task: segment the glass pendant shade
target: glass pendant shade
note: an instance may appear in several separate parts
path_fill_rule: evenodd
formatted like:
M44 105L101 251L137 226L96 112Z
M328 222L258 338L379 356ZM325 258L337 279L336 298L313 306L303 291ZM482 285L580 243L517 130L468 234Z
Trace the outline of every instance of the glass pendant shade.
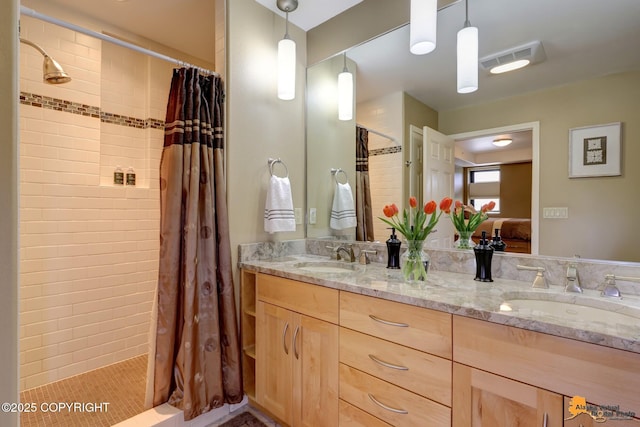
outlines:
M410 13L410 52L417 55L427 54L435 49L436 45L437 23L437 0L411 0Z
M457 93L471 93L478 89L478 27L467 26L459 31L457 35Z
M353 116L353 75L346 69L338 75L338 112L339 120L352 120Z
M288 38L283 38L278 44L278 98L284 100L291 100L295 98L296 58L296 46L294 41Z

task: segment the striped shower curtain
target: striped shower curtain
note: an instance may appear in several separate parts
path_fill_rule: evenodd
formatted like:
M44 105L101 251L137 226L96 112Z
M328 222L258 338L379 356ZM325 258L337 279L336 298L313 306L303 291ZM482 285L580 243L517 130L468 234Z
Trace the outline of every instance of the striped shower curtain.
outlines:
M156 406L166 402L183 410L187 421L226 403L239 403L243 397L240 351L237 327L223 164L223 86L219 76L203 76L194 68L174 70L167 110L164 145L160 168L160 257L156 312L157 318L155 335L151 335L149 376L154 384L148 386L147 403Z
M368 130L358 126L356 128L356 215L357 219L356 234L356 240L361 241L374 241L374 234L372 208L368 167Z

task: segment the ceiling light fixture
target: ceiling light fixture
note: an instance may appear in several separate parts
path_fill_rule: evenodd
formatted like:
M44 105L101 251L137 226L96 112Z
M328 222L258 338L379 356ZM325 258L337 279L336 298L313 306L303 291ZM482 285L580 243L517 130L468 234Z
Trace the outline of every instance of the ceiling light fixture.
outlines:
M465 0L465 18L464 27L457 34L457 92L462 94L474 92L478 89L478 28L471 26L468 16L468 0Z
M346 51L344 54L344 67L342 71L338 76L338 112L339 120L345 121L352 120L353 116L353 75L348 71L346 60Z
M298 4L298 0L277 0L277 7L282 11L286 13L286 25L284 38L278 42L278 98L284 100L291 100L295 98L296 72L296 43L289 37L288 30L288 22L289 24L288 13L297 9Z
M417 55L427 54L436 48L437 20L437 0L411 0L410 9L410 52Z
M515 61L505 64L493 67L490 71L491 74L499 74L519 69L524 67L530 64L529 60L524 59Z
M502 138L504 139L497 139L492 142L493 144L494 145L498 147L504 147L509 145L513 142L512 139L506 138Z
M480 67L492 74L498 74L519 69L531 64L532 65L543 61L547 58L544 49L540 41L535 41L515 47L493 54L484 57L479 59Z

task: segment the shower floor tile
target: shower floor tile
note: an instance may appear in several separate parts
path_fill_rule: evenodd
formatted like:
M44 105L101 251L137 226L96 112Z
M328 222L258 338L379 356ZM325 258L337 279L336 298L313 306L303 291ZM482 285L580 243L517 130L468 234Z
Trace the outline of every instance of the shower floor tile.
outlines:
M110 426L143 412L146 381L147 354L49 384L20 392L20 402L35 404L36 411L32 413L21 413L21 427L65 426L96 426ZM61 409L56 412L45 410L49 408L55 410L59 402L84 404L75 410ZM109 403L102 411L92 409L89 404Z

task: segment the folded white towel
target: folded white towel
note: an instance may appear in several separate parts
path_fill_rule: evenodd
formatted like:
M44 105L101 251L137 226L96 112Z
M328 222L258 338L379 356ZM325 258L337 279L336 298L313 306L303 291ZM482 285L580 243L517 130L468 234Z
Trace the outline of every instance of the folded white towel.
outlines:
M279 177L272 175L270 179L270 183L267 191L266 204L264 215L264 230L269 233L289 231L296 231L295 219L290 182L288 177Z
M357 226L357 221L353 197L350 185L347 183L338 183L335 190L331 214L330 225L331 228L339 230Z

